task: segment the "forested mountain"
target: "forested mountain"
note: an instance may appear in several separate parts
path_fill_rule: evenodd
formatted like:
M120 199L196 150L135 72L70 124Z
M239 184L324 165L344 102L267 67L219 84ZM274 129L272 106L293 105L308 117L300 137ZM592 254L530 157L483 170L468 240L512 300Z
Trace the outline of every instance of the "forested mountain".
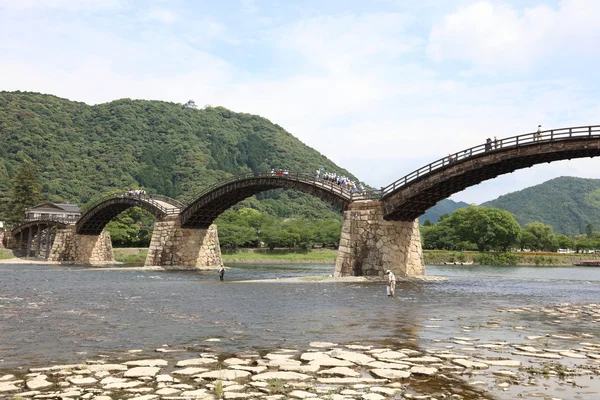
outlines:
M555 232L571 235L585 233L587 225L591 223L595 231L600 229L600 179L586 179L571 177L559 177L535 186L505 195L481 205L495 207L509 211L515 215L518 222L523 226L531 222L540 222L551 225Z
M463 202L456 202L450 199L444 199L431 208L427 210L427 212L419 218L420 225L421 224L428 220L433 223L437 223L441 215L454 213L453 212L460 208L466 207L470 204Z
M337 166L323 155L301 142L281 127L260 116L233 112L222 107L190 108L180 104L157 101L123 99L93 106L44 94L24 92L0 92L0 220L7 217L7 201L12 185L11 181L23 163L29 161L35 165L42 188L42 196L50 201L75 203L81 206L107 192L115 189L144 188L147 192L161 194L188 201L204 188L232 175L259 170L286 168L292 171L310 172L320 168L353 177L349 172ZM259 197L263 200L249 199L245 204L279 217L301 216L331 218L335 212L320 200L308 195L279 190L265 193Z

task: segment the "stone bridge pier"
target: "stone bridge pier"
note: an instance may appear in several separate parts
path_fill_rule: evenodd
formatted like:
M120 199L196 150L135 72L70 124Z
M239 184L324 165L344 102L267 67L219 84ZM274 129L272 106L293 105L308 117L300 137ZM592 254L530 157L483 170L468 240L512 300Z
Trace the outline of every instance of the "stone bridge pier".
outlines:
M155 222L153 234L145 263L145 266L158 266L168 269L219 269L222 265L222 260L216 224L206 229L181 228L180 215L173 215L166 218L162 221Z
M425 269L422 252L418 219L411 221L387 221L383 219L383 207L381 201L358 201L350 204L344 213L342 230L335 268L334 277L351 276L383 276L385 271L389 268L397 277L425 275Z
M79 264L112 263L115 261L111 242L110 233L102 231L99 235L88 235L76 234L76 225L70 225L63 229L57 229L53 243L48 257L48 261L63 261Z

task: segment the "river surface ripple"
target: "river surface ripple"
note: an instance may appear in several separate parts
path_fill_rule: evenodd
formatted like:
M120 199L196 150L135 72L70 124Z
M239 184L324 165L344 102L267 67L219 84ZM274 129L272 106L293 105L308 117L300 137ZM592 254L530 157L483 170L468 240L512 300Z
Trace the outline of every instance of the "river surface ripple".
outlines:
M537 307L566 302L573 303L600 302L600 268L571 267L567 268L458 266L428 266L427 274L447 277L450 281L437 283L400 283L397 287L397 299L386 298L383 283L253 283L246 280L332 274L332 265L271 265L234 267L226 272L225 282L220 282L215 272L165 272L130 270L108 270L50 265L0 264L0 369L49 365L53 363L81 362L90 357L141 348L154 349L164 345L195 346L209 338L221 338L220 349L223 353L286 347L305 348L310 341L371 344L397 344L411 342L418 346L429 344L435 338L457 336L465 325L472 328L484 340L523 341L523 336L532 334L583 332L600 337L600 326L590 321L552 327L542 316L518 313L507 316L502 329L482 329L487 322L498 318L497 309L531 306ZM523 325L526 330L509 328Z

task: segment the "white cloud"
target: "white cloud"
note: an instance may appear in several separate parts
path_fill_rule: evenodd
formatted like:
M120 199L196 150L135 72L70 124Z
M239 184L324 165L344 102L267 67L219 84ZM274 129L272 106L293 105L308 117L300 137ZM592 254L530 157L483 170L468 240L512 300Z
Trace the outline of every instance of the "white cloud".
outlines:
M45 10L49 9L70 11L71 12L85 11L108 10L119 9L122 5L122 0L0 0L0 10L4 9L20 11L27 10Z
M414 51L422 44L422 40L416 36L405 34L414 22L414 18L410 14L390 13L373 13L375 14L327 16L317 17L299 21L276 31L279 45L284 49L291 50L303 56L306 64L316 66L334 72L348 70L355 70L360 67L376 68L378 64L394 59L401 55Z
M546 57L562 58L562 62L573 61L570 57L589 57L591 52L600 50L600 26L592 20L600 11L600 2L593 0L563 0L557 10L545 5L539 5L531 9L518 10L508 4L478 1L444 17L442 22L431 29L427 52L436 61L455 60L467 62L483 69L499 70L506 68L527 70L535 63Z
M155 20L162 23L166 24L170 24L178 20L178 16L172 11L167 9L154 9L147 13L145 19L148 20Z

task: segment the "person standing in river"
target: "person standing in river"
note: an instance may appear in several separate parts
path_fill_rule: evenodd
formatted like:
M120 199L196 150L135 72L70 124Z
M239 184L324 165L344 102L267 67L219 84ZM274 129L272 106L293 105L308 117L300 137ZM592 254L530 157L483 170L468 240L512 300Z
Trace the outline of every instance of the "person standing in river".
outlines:
M384 275L388 275L388 284L387 282L388 290L387 295L390 296L395 297L395 290L396 280L395 276L391 270L387 270Z
M223 265L222 265L219 270L219 277L220 281L224 281L224 275L225 269Z

